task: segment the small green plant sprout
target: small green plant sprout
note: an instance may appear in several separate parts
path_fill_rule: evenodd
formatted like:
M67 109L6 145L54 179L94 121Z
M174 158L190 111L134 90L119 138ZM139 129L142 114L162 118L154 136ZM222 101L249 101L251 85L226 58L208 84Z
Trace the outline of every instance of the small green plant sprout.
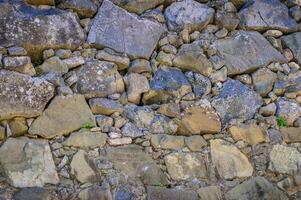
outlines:
M90 129L94 127L94 126L91 122L87 122L83 124L82 127L83 128Z
M277 116L276 119L277 123L279 127L286 127L287 126L287 122L285 118L281 116Z

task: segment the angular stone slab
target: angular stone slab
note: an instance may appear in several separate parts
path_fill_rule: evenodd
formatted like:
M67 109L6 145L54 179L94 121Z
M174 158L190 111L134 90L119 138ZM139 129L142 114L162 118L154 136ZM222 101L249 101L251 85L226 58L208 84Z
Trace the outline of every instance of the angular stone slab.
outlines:
M0 1L0 46L4 46L13 44L24 47L32 58L34 62L40 59L42 55L42 50L51 48L54 49L61 48L76 49L86 38L84 30L81 27L77 15L73 13L54 8L46 9L41 9L30 6L21 1Z
M100 7L96 16L93 23L88 36L88 42L93 45L97 47L107 47L111 48L120 53L125 53L129 56L133 58L144 58L148 59L151 55L156 46L156 45L162 34L165 30L161 24L145 19L140 18L133 14L129 13L125 10L115 5L111 2L107 0L104 0L101 7Z
M260 33L253 31L241 31L237 31L229 37L221 40L217 40L214 44L219 53L225 60L228 71L228 75L233 75L251 72L259 68L267 65L273 62L287 62L286 58L271 45Z
M288 8L278 0L254 0L246 3L244 7L240 10L239 14L241 19L240 26L248 30L264 31L274 29L279 30L283 32L292 32L298 30L298 25L294 19L290 17Z
M196 30L200 30L204 28L212 19L214 15L214 9L211 8L204 4L201 4L196 1L192 0L186 0L184 1L176 2L167 7L164 14L167 21L167 25L169 30L174 31L179 31L185 28L189 30L190 32Z
M78 78L77 85L77 89L79 93L83 94L86 98L99 97L106 97L109 95L116 93L120 93L124 91L124 83L122 77L117 70L117 66L116 64L104 61L93 60L89 60L86 64L81 67L77 74Z
M48 108L44 111L42 115L35 120L30 127L29 133L33 135L39 135L46 138L52 138L56 136L61 136L67 134L71 132L79 129L83 126L88 123L95 126L95 119L88 105L85 100L84 96L80 95L71 95L67 96L56 96L51 102Z
M0 70L0 121L6 119L10 119L16 117L24 117L29 118L39 116L48 102L54 95L54 86L50 83L43 79L37 77L33 78L27 75L22 74L15 72L4 70Z
M145 185L167 185L167 178L156 163L152 158L151 155L144 152L140 146L134 145L126 145L118 147L110 147L101 152L101 157L105 160L112 162L115 168L119 170L129 177L137 179L137 178L141 178Z
M48 141L44 140L31 139L24 137L18 138L10 138L1 146L0 151L0 163L6 176L11 184L15 187L43 187L45 183L56 184L59 182L59 178L57 174Z
M159 187L158 187L151 186L147 187L147 200L189 200L198 200L198 194L194 191L186 189L174 189Z
M223 87L220 92L216 99L215 98L212 102L213 107L215 108L221 119L223 124L224 125L233 119L240 119L244 120L251 119L259 108L260 108L263 102L262 97L253 90L249 88L240 82L236 80L232 80L230 79L224 83Z
M295 59L299 62L297 63L301 64L301 32L297 32L288 35L282 36L281 39L285 46L286 46L293 52Z

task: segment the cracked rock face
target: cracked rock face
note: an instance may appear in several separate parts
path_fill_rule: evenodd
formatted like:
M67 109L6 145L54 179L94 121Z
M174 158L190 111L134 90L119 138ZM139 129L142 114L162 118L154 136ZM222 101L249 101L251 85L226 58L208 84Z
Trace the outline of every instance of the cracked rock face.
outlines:
M6 119L10 119L14 117L35 117L40 115L48 102L54 95L54 86L50 83L43 79L37 77L33 78L27 75L22 74L15 72L4 70L0 70L0 120Z
M221 40L215 41L214 45L219 53L225 60L228 71L228 75L233 75L251 72L257 69L265 66L273 62L286 62L286 58L279 52L274 48L271 45L262 35L257 32L251 31L245 31L239 30L232 35L228 38Z
M129 56L133 58L144 58L148 59L151 55L156 45L162 34L165 30L161 24L146 19L138 18L136 15L129 13L123 9L118 7L108 0L104 0L95 18L88 36L88 42L93 45L97 47L107 47L111 48L120 53L125 53Z
M60 10L55 8L43 9L35 8L21 2L15 0L7 2L5 1L0 2L0 10L3 10L0 14L0 46L4 46L12 44L23 46L27 51L34 61L39 61L42 55L42 51L49 48L65 48L76 49L85 39L85 34L78 21L78 17L73 13Z
M167 21L167 25L169 30L174 31L179 31L185 29L185 28L192 32L192 31L196 30L200 30L204 28L212 19L214 15L214 10L206 5L205 4L201 4L193 0L184 0L186 1L182 1L174 3L167 8L166 9L164 14Z
M278 0L252 0L247 3L241 9L239 13L241 20L240 25L248 30L263 31L273 29L279 30L287 33L295 31L298 29L298 25L294 19L290 17L288 8Z
M0 151L0 162L5 174L8 178L11 184L16 187L43 187L46 183L57 184L59 180L55 167L50 148L47 141L45 140L29 139L25 137L21 137L19 138L10 138L1 146Z

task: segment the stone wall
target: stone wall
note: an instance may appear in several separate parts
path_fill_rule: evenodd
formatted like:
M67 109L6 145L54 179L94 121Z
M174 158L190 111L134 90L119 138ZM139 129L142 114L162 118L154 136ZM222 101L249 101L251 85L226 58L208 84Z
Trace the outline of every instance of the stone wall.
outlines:
M300 1L288 0L132 0L0 0L0 160L1 168L0 199L33 200L59 200L63 199L98 200L223 200L276 200L301 199L301 39L300 24L301 18Z

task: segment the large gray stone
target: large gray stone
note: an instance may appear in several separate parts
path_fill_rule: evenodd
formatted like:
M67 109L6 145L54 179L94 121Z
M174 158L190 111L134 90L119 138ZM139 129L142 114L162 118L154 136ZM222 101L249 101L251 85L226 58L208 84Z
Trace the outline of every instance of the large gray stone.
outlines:
M257 93L240 82L236 80L227 80L224 84L217 98L212 101L212 105L216 110L220 117L224 125L233 119L240 119L245 120L250 119L254 116L256 112L261 106L263 102L261 97Z
M286 193L283 192L275 186L274 186L268 181L264 178L259 176L254 178L253 178L242 183L237 186L231 190L227 193L226 194L226 199L229 200L240 200L244 199L251 200L257 200L261 199L272 200L286 200L290 199L284 194Z
M186 94L187 94L192 91L191 85L183 73L179 69L170 67L160 67L156 72L153 78L150 82L150 91L144 94L143 98L143 102L148 104L155 103L164 103L169 101L170 99L175 98L180 98Z
M233 75L251 72L256 70L256 69L267 65L273 62L287 62L286 58L279 52L274 48L271 45L260 33L253 31L244 31L240 30L235 32L228 38L222 40L218 40L213 44L217 49L219 54L224 58L228 71L228 75Z
M207 171L205 163L203 158L201 154L199 153L183 153L173 152L175 153L168 154L164 159L167 169L168 172L172 179L176 181L187 180L191 180L195 178L198 179L205 179L207 176Z
M102 159L107 160L113 163L114 167L122 172L128 176L135 179L140 178L147 185L165 185L168 183L166 177L160 169L160 168L152 158L150 154L145 153L141 147L136 145L125 145L127 146L114 147L110 147L101 152Z
M74 13L61 10L55 8L45 9L41 9L32 7L22 1L13 0L9 1L0 1L0 46L5 46L13 44L24 47L32 58L34 62L38 60L42 57L42 50L51 48L53 49L62 48L76 49L85 39L85 33L78 22L78 18Z
M299 62L297 63L301 64L301 32L298 32L283 36L282 35L281 39L286 46L293 52L295 59Z
M97 11L97 5L90 0L63 0L62 3L59 4L58 7L64 9L70 9L75 12L82 18L90 18L94 16L94 15Z
M214 9L211 8L204 4L201 4L193 0L183 0L185 1L176 2L167 7L164 14L167 21L167 25L169 30L174 31L179 31L184 29L188 29L191 32L195 30L200 30L204 28L213 19L214 13Z
M88 42L98 47L107 47L111 48L120 53L125 53L129 56L133 58L137 58L139 57L148 59L151 55L156 46L156 45L162 34L165 30L163 25L146 19L138 18L136 15L129 13L123 9L115 5L111 2L107 0L104 0L101 7L100 7L96 16L93 23L88 36Z
M54 86L50 83L43 79L37 77L33 78L27 75L22 74L15 72L4 70L0 70L0 121L6 119L10 119L16 117L35 117L40 115L48 102L54 95Z
M67 134L71 132L79 129L86 124L90 124L95 126L95 119L88 105L85 100L84 96L80 95L71 95L67 96L56 96L51 102L47 109L43 113L43 114L34 121L30 127L29 133L35 135L39 135L46 138L52 138L56 136L61 136Z
M276 103L277 107L277 110L276 115L284 118L288 126L292 126L297 119L301 116L301 105L294 101L283 97L281 99L280 97Z
M160 187L149 186L148 188L147 186L147 200L189 200L199 200L198 195L195 191L184 189L172 189Z
M59 180L55 167L48 141L44 140L33 139L29 139L25 137L21 137L19 138L10 138L1 146L0 151L0 161L3 171L11 184L16 187L41 187L48 183L53 184L57 184Z
M294 19L290 17L289 12L287 7L278 0L251 0L245 4L243 8L241 9L239 13L241 19L240 26L248 30L265 31L270 29L274 29L279 30L283 32L292 32L298 30L298 25Z
M160 4L164 3L165 0L130 0L132 1L126 0L111 0L112 2L120 7L121 7L130 12L137 13L137 14L141 14L145 11L149 9L154 8Z
M116 93L120 93L124 91L124 83L122 78L117 69L118 68L116 64L104 61L91 60L81 67L77 74L78 78L77 87L78 92L82 94L87 98L98 97L106 97L109 95Z
M212 64L207 58L202 49L200 45L196 43L191 43L193 44L183 44L181 47L173 60L173 66L177 67L183 70L190 71L192 71L208 76L212 73L213 66Z

